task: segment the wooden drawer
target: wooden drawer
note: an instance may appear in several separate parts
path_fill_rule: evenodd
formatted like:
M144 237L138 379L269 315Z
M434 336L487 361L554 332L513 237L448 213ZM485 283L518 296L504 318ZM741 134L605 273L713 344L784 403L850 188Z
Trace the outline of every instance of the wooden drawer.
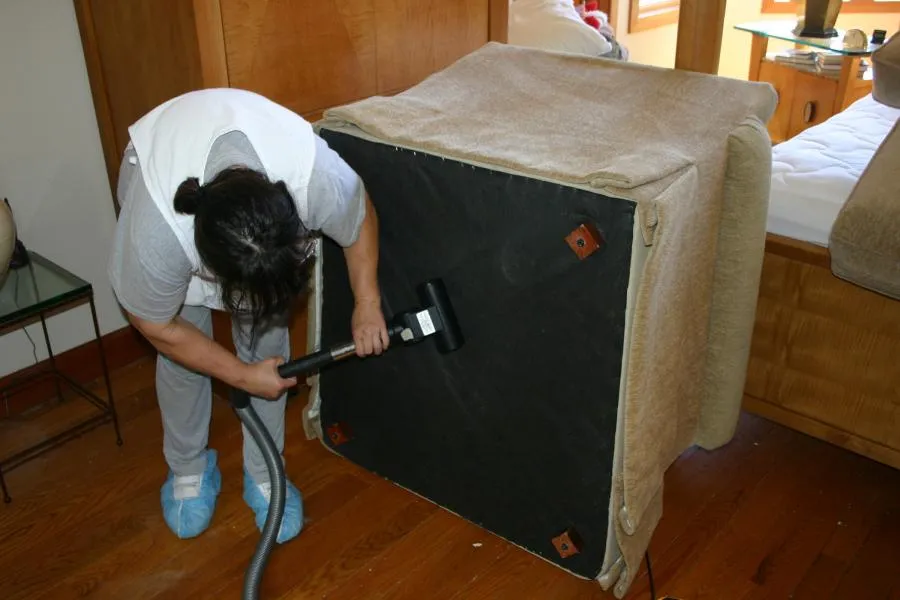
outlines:
M837 89L837 81L798 71L795 75L794 91L790 111L790 120L789 137L793 137L806 129L821 123L834 114L834 106Z
M760 64L759 80L770 83L774 88L778 96L778 106L767 128L774 143L779 143L796 135L806 129L823 122L834 114L834 107L838 86L837 80L819 76L769 61Z

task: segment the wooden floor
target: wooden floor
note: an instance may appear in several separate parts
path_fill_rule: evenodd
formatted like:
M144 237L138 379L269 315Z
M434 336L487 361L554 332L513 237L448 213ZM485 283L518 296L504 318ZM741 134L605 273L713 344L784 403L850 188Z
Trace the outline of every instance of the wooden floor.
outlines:
M690 451L672 467L666 477L665 514L650 547L658 598L667 594L680 599L900 599L900 472L745 414L733 443L717 452ZM239 598L243 574L259 536L241 499L240 426L223 401L217 401L209 443L220 451L224 486L213 525L202 537L185 542L173 538L160 517L159 489L166 472L161 451L161 425L153 394L153 364L145 360L114 374L125 446L116 447L111 427L104 426L8 474L13 503L0 506L0 598L5 600L59 598ZM303 438L299 420L301 401L293 400L288 411L287 473L304 493L309 522L302 535L273 553L262 591L263 599L500 599L583 600L613 598L594 583L577 578L358 468ZM0 431L3 452L78 414L81 402L62 404L41 415L6 421ZM645 575L640 575L628 598L650 598Z

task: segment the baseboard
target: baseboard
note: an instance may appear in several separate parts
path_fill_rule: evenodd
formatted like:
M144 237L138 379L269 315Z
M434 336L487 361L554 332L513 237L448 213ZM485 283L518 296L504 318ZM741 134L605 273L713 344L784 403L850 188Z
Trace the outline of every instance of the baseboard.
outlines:
M746 411L802 433L876 461L896 469L900 469L900 449L890 447L852 432L844 430L816 418L796 412L782 406L745 394L742 403L742 408Z
M103 349L110 372L114 371L145 357L153 356L156 352L155 348L131 325L102 336ZM92 340L82 345L55 356L55 361L58 369L80 384L87 384L101 377L103 373L97 341ZM56 396L56 387L52 381L44 379L14 391L6 397L9 414L16 414ZM50 368L48 359L0 379L0 388L4 388L20 379Z

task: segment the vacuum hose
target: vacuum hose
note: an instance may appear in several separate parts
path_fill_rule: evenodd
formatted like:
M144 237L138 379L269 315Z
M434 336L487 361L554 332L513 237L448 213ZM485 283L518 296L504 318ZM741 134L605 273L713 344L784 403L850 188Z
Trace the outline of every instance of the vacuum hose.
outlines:
M267 466L271 488L269 509L259 542L246 572L242 596L242 600L258 600L262 577L270 554L276 542L281 525L285 506L286 482L283 463L276 445L252 406L249 395L241 390L231 390L231 402L237 415L249 431L260 449Z
M261 537L246 573L242 600L257 600L264 570L280 530L285 506L286 484L284 466L277 447L252 406L250 396L246 391L232 388L230 392L229 400L237 415L253 437L261 451L267 466L271 488L269 508ZM392 342L411 343L435 335L438 352L444 354L455 350L462 346L464 340L442 281L438 279L420 284L418 291L423 307L397 315L387 329ZM352 341L334 347L318 351L279 366L278 371L282 378L298 377L354 355L356 348Z

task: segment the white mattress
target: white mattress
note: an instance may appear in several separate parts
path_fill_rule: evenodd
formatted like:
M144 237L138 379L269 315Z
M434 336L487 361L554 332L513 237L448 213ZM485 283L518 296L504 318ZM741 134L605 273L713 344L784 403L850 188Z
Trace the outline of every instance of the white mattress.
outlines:
M870 93L825 122L810 128L773 148L772 182L767 227L768 232L827 247L832 226L838 214L873 155L900 116L900 110L875 102Z

